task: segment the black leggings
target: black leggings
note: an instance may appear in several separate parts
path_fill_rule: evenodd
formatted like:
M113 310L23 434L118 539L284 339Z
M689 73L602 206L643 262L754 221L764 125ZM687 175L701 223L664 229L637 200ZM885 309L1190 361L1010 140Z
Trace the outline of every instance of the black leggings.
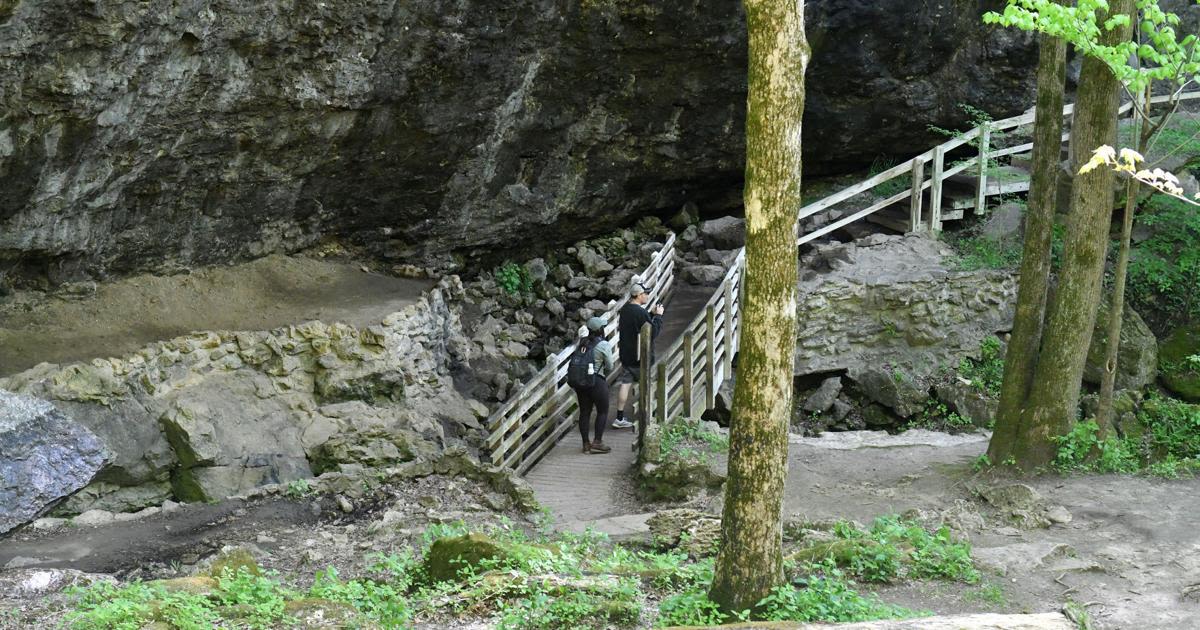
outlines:
M609 401L609 387L607 381L600 377L596 377L591 388L573 388L577 396L579 405L579 429L584 442L589 442L589 420L594 406L596 413L594 427L595 441L600 443L607 424Z

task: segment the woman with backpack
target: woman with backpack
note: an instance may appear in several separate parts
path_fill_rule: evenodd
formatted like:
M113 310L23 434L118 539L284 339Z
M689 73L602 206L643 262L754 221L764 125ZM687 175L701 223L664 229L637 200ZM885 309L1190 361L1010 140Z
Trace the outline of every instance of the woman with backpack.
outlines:
M604 339L604 329L607 323L604 318L594 317L586 321L586 326L568 364L567 381L577 396L579 411L579 427L583 442L583 453L601 454L610 452L611 448L601 441L608 421L609 391L607 376L614 366L614 358L611 345ZM593 407L596 413L594 428L594 441L589 439L589 422Z

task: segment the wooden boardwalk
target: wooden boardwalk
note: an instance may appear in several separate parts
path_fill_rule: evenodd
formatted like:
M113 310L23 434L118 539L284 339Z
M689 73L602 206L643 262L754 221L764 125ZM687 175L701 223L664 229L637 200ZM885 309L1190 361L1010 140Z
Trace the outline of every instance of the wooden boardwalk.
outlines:
M582 530L587 524L626 513L624 507L614 496L615 483L622 475L633 478L636 459L634 448L636 436L632 429L610 429L606 430L603 441L614 449L608 454L584 454L581 450L582 439L577 428L565 434L562 439L525 477L535 491L538 501L551 512L557 527L566 530ZM663 330L654 344L659 351L670 345L686 328L688 324L702 309L712 292L711 288L679 285L668 300ZM609 423L615 418L617 385L611 388ZM631 416L636 399L636 388L625 412Z

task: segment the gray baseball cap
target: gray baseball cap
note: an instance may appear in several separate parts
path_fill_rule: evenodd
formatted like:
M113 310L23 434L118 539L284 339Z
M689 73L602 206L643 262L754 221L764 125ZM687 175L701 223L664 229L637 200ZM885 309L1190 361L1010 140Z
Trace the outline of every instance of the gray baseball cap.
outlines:
M591 331L602 331L608 322L604 317L592 317L586 321L586 327Z
M630 296L635 297L643 293L648 293L649 291L648 287L644 284L640 282L636 282L631 285L630 291Z

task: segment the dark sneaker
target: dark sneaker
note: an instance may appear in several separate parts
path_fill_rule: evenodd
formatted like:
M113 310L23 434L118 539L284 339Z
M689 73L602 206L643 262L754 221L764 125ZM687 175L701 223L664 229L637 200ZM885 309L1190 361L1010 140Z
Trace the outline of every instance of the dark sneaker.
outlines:
M592 447L592 443L584 441L582 447L582 453L586 454L590 452L591 452Z
M603 454L611 452L612 448L608 446L599 441L591 442L590 449L590 453L595 454Z

